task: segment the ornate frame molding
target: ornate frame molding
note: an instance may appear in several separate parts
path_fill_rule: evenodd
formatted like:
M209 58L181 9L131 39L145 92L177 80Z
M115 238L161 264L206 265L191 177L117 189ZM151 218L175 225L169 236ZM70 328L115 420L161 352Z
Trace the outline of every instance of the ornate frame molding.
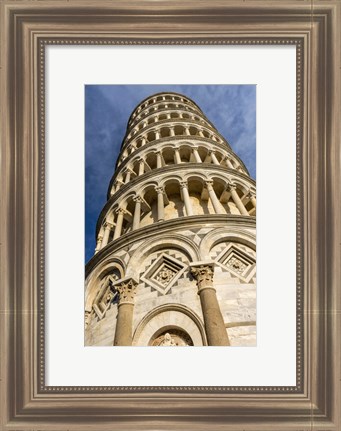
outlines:
M65 430L97 430L100 422L102 429L176 429L277 430L279 425L282 430L340 429L340 292L339 288L340 272L340 202L339 195L340 173L340 2L336 0L252 0L168 2L101 0L92 5L85 0L23 1L5 0L2 4L1 92L5 103L1 111L2 163L1 176L4 193L2 198L1 315L2 430L40 430L44 429ZM297 386L290 387L46 387L44 379L44 143L45 123L44 60L45 46L50 44L119 45L143 44L248 45L271 44L294 44L297 49L297 278L298 285L297 304L298 325L297 330Z

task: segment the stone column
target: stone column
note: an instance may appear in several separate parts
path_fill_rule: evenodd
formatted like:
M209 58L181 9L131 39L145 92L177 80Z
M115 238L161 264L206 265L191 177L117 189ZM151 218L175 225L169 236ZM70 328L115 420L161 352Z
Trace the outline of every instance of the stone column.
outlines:
M159 130L155 130L155 138L156 140L160 139L160 131Z
M205 137L205 136L202 130L199 130L199 136L201 137Z
M190 136L190 131L188 126L185 126L185 135Z
M255 195L254 195L250 192L248 195L249 198L253 206L256 208L256 199Z
M226 157L226 163L228 168L233 169L234 169L234 168L231 162L229 157Z
M174 127L170 127L169 129L170 131L170 135L171 137L175 136L175 134Z
M164 201L163 194L164 196L164 191L163 187L155 187L155 191L157 192L157 209L158 221L163 221L164 219Z
M181 159L179 151L176 147L175 149L175 164L181 164Z
M241 200L236 190L236 186L231 184L230 183L228 187L231 193L232 198L238 209L242 215L249 215L249 214Z
M118 216L117 217L116 226L113 239L117 239L121 234L123 222L125 211L123 208L118 208L117 212Z
M215 153L213 152L215 151L210 151L210 155L212 160L214 164L220 166L220 164L216 157Z
M157 151L159 152L156 152L157 162L157 166L155 167L160 168L162 167L162 158L161 151Z
M193 153L196 163L202 163L202 161L198 152L197 148L193 147L195 148L192 149Z
M97 243L96 246L95 250L95 254L99 252L98 251L101 249L101 245L102 243L103 237L102 235L98 235Z
M219 305L213 283L214 263L201 263L191 264L191 273L197 281L198 293L200 297L201 304L204 320L206 336L207 336L208 345L213 346L226 346L230 345L222 314Z
M101 248L105 247L107 245L111 229L113 227L113 223L107 222L106 222L104 227L104 231L102 243Z
M191 203L188 190L187 182L185 181L179 183L182 190L183 200L184 200L187 216L189 216L193 215L193 212Z
M117 282L112 285L112 289L117 291L119 295L118 310L115 334L114 342L114 346L131 346L132 344L133 313L134 307L134 298L136 294L137 283L134 279L128 278Z
M139 176L144 174L144 160L141 158L138 159L139 165L139 169L138 174Z
M213 181L207 181L205 182L209 195L211 201L216 214L225 214L219 201L214 190L213 185Z
M132 230L135 230L139 228L140 222L141 208L142 198L139 196L135 196L133 199L135 203L135 207L134 211L133 222Z
M128 183L130 180L131 176L131 172L128 168L126 172L125 183Z

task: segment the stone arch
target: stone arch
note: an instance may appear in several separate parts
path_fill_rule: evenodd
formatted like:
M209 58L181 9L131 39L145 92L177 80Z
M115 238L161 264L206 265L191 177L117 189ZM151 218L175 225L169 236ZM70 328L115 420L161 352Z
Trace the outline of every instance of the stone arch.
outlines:
M210 252L213 247L222 242L230 241L239 243L247 246L256 252L256 235L241 229L235 228L219 228L210 232L205 236L201 242L200 247L201 260L210 260Z
M124 278L126 270L126 266L124 262L120 258L116 257L110 257L96 267L96 269L92 272L86 289L85 296L85 311L91 311L93 302L100 288L101 280L112 271L116 271L119 278Z
M164 250L168 248L176 249L185 254L188 258L190 262L194 262L200 260L200 255L198 247L191 239L182 235L173 233L173 235L168 235L162 238L163 239L158 238L147 241L143 243L143 247L139 247L132 256L127 267L126 271L126 275L134 278L138 279L139 274L138 269L143 261L152 253L159 250Z
M133 345L147 346L152 338L157 334L165 330L169 330L173 328L179 329L185 331L189 336L193 342L193 346L202 346L207 344L204 327L203 323L197 314L188 307L180 304L164 304L152 310L141 320L137 326L133 336Z

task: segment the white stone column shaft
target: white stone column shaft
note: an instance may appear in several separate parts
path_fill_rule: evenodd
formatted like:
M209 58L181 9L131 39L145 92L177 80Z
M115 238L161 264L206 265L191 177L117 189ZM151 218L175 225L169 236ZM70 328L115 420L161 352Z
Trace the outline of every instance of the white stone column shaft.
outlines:
M221 205L218 198L217 197L215 191L213 187L213 182L206 181L206 185L209 195L211 201L216 214L225 214Z
M162 166L162 156L160 151L159 150L156 154L157 162L157 168L161 168Z
M236 186L232 185L229 185L229 189L231 193L232 198L238 209L242 215L249 215L249 214L241 200L236 190Z
M189 216L193 215L193 212L191 203L188 190L187 182L181 182L180 184L182 191L183 198L186 210L187 216Z
M193 154L196 162L198 163L202 163L202 161L198 152L197 148L193 148Z
M116 238L120 237L122 230L124 216L125 210L121 208L120 207L117 211L117 218L115 230L113 239L118 239Z
M142 198L138 196L133 199L135 203L135 206L133 220L133 225L132 229L135 230L139 228L140 224L141 208Z
M105 223L103 238L101 248L105 247L107 245L111 229L113 226L113 224L108 222Z
M157 193L157 201L158 221L163 221L164 219L164 189L161 187L156 187L155 189Z
M231 162L229 157L226 158L226 163L228 167L228 168L233 169L234 169L234 168Z
M141 159L139 161L139 172L138 174L139 176L144 174L144 161L145 160Z
M220 166L220 164L214 152L212 152L210 153L211 157L211 158L214 164Z
M180 154L178 149L176 147L175 149L175 164L180 164L182 163L181 160Z

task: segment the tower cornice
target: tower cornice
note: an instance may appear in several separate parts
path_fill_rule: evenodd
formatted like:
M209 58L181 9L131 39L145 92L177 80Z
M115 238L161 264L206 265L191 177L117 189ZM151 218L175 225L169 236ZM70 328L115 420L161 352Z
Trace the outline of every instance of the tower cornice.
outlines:
M116 250L121 250L123 246L128 246L132 243L141 240L145 240L162 234L179 231L179 228L186 229L191 229L204 226L208 228L227 227L225 226L236 227L246 229L256 229L256 217L252 216L247 216L227 214L211 214L209 215L196 215L168 220L152 224L145 227L125 234L116 240L109 243L96 254L87 262L85 270L85 278L89 275L93 269L97 265L108 256L114 254Z

